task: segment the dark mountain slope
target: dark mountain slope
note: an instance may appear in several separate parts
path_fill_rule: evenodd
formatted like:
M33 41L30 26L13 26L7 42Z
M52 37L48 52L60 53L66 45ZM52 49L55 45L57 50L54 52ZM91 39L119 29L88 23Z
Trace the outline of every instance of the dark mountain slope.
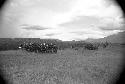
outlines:
M114 34L103 38L97 39L88 39L84 41L88 42L104 42L108 41L106 42L117 43L125 43L125 31L123 32L119 32L118 34Z

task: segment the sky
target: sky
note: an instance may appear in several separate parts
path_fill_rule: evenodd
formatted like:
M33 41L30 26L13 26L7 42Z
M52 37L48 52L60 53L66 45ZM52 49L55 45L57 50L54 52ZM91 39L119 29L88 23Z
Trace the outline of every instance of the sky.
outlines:
M125 24L123 17L122 11L118 5L111 0L8 0L8 1L4 6L0 13L0 37L3 38L37 38L46 39L44 38L51 39L57 39L65 41L78 40L84 40L90 38L97 39L106 37L110 35L116 34L125 30L124 28Z

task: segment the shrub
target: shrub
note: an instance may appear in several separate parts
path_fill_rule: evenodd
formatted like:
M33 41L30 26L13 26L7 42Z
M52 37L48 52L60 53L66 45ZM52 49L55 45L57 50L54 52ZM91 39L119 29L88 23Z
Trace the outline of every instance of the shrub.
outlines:
M85 49L90 50L97 50L98 48L98 46L93 45L95 44L88 43L90 44L86 44L85 47L84 45Z

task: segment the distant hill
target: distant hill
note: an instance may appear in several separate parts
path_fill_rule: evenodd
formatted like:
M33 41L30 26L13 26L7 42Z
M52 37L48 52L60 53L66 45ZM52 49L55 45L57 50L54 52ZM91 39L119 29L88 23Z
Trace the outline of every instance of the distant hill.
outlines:
M123 32L119 32L118 34L114 34L103 38L97 39L90 39L90 38L84 41L89 42L104 42L108 41L106 42L117 43L125 43L125 31Z

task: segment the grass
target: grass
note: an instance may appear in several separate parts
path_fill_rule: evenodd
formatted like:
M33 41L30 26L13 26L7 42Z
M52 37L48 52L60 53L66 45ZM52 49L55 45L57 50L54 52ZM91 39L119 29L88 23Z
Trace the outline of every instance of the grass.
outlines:
M75 50L71 49L67 49L60 51L59 50L57 54L48 54L32 53L24 51L18 50L14 51L14 50L5 51L1 51L0 54L0 60L1 58L0 65L1 69L4 73L5 78L11 83L14 84L111 84L112 81L116 81L115 80L120 72L121 68L122 68L123 60L122 50L120 46L113 46L104 49L94 50L85 50L81 48L82 49Z

